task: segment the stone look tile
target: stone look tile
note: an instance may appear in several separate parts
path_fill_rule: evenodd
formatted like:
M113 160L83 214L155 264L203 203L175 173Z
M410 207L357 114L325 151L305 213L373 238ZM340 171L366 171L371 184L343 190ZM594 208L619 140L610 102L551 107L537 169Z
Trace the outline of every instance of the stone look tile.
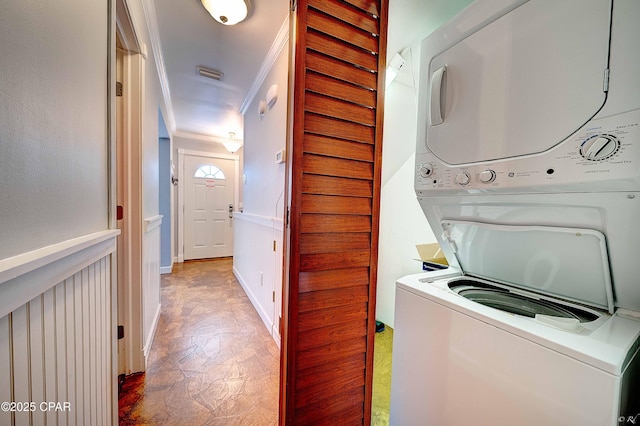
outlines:
M172 274L162 276L162 311L146 373L128 377L120 397L120 425L276 425L278 420L279 378L279 350L261 320L232 273L232 260L227 258L208 261L194 261L176 265Z

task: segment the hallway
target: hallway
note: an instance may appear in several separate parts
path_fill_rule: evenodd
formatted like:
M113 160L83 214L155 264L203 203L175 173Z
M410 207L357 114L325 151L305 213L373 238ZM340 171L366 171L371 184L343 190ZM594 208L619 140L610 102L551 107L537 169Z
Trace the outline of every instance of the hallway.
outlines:
M120 394L119 408L121 425L159 424L210 425L276 425L278 415L279 350L233 274L231 257L208 261L193 261L175 265L171 274L162 276L161 294L162 311L146 374L128 377Z

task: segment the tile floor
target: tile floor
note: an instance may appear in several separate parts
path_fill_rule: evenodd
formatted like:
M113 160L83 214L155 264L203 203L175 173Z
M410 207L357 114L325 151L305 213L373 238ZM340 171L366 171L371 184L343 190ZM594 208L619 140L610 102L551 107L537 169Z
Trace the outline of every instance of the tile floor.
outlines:
M279 350L244 292L232 273L232 258L204 261L192 261L174 265L173 273L162 277L161 295L162 310L146 373L127 376L119 400L120 425L245 425L249 426L276 425L278 418L279 366ZM384 332L376 334L376 345L374 355L374 377L372 426L388 425L391 354L393 330L388 327Z
M175 265L172 275L163 275L161 293L162 311L146 374L127 377L120 400L120 425L277 425L278 414L279 350L253 307L232 273L232 258L209 261L194 261Z

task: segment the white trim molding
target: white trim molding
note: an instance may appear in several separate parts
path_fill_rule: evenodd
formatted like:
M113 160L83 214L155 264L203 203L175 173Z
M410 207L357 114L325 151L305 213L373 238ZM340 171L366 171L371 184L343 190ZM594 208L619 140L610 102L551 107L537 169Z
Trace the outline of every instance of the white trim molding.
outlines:
M172 105L170 91L164 58L162 53L161 44L154 2L151 0L142 0L143 11L149 34L149 36L152 46L152 50L155 62L164 102L167 112L168 117L166 117L169 128L169 134L173 133L176 129L176 123L175 116Z
M155 336L161 312L161 304L158 304L152 323L152 326L144 346L143 351L145 367L145 371L148 364L149 357L152 346Z
M266 227L281 231L283 231L283 219L274 217L264 216L247 213L234 212L233 216L235 220L236 219L257 224Z
M120 234L120 230L105 230L66 241L12 257L0 260L0 318L6 315L80 270L116 251L116 237Z
M290 25L289 20L289 15L288 13L269 51L263 62L259 71L240 108L239 112L244 115L253 101L259 90L280 54L289 41L289 29Z
M181 138L206 142L222 144L224 142L228 141L228 137L217 136L213 135L209 135L176 130L173 134L174 138L176 137Z
M152 217L144 219L144 227L145 233L147 233L154 229L158 227L162 224L163 215L157 215Z

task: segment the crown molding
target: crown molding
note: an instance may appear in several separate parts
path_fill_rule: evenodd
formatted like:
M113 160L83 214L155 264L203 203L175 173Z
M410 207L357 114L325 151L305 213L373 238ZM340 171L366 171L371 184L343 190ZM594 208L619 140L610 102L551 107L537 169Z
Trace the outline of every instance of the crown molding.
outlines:
M264 82L268 74L271 70L277 59L289 40L289 15L288 13L269 51L266 56L256 77L243 102L239 110L242 115L244 115L253 101L257 93Z
M172 134L176 129L176 124L174 112L172 106L168 79L164 60L162 52L160 38L157 21L157 16L153 0L142 0L143 11L148 30L160 85L167 114L166 120L169 127L169 133Z
M228 138L218 136L196 133L181 131L176 131L172 134L175 137L213 143L217 143L221 144L224 142L228 141Z

